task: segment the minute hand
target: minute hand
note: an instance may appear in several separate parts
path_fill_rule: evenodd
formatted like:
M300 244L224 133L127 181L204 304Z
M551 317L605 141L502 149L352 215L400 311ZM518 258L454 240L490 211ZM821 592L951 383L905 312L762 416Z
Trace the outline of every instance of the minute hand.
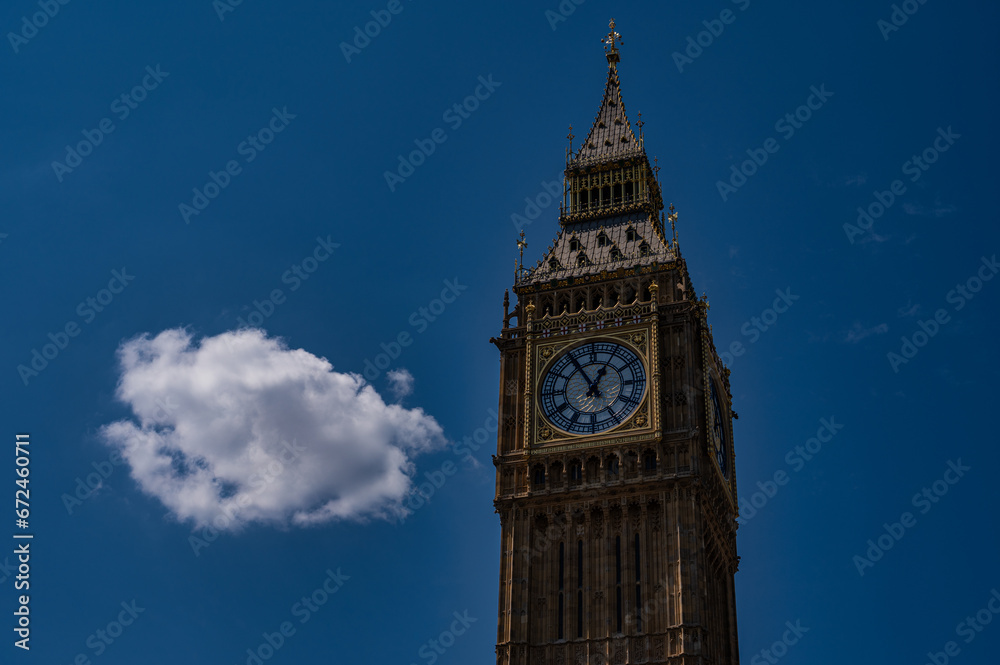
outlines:
M585 380L589 384L587 386L592 385L590 379L587 374L582 367L578 362L576 358L571 355L569 357L571 361L577 370L583 375Z

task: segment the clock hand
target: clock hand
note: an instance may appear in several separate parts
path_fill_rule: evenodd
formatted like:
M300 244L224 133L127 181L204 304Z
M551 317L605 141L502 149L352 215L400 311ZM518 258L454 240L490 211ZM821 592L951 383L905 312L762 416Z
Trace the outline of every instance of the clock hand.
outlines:
M576 358L571 355L569 357L571 361L575 367L583 376L586 381L590 386L591 382L588 376L576 359Z
M598 371L595 380L590 384L588 389L587 396L593 396L600 397L602 392L596 389L599 383L601 378L606 374L606 367L601 367Z

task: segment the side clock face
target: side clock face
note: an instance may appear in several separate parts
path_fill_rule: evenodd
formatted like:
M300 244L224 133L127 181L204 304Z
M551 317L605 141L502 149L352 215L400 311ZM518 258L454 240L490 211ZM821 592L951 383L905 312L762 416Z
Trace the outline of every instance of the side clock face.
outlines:
M718 465L724 476L728 478L728 442L726 438L727 431L723 418L723 412L716 389L714 381L710 381L711 389L711 398L713 414L713 423L712 434L715 442L716 460Z
M543 414L556 427L566 432L576 434L593 434L605 431L619 425L635 411L643 398L647 382L645 369L638 355L626 347L612 342L592 342L573 348L555 359L542 378L539 394Z

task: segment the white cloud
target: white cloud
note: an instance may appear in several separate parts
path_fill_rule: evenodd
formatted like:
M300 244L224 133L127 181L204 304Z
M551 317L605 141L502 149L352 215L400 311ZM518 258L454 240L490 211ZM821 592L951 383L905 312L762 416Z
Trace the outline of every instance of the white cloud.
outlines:
M882 235L872 230L871 232L863 236L858 243L864 245L873 242L882 243L890 240L890 236L886 235Z
M834 181L827 183L827 186L832 187L847 187L864 185L867 181L867 175L863 173L855 174L856 175L843 176Z
M411 394L413 390L414 378L410 372L403 368L389 371L386 376L390 383L390 388L398 400Z
M226 528L234 529L245 523L309 525L337 519L396 518L408 513L402 503L410 490L414 455L446 445L441 426L421 409L388 404L359 375L334 372L330 363L301 349L293 350L259 330L245 329L195 341L186 330L169 329L152 338L146 335L124 342L119 350L121 376L116 396L131 407L135 420L120 420L101 428L105 441L120 450L141 490L159 499L177 519L205 526L222 514L235 515Z
M940 217L948 215L957 211L957 206L953 205L945 205L940 202L940 199L936 199L934 205L930 207L925 206L921 204L906 203L902 206L906 214L911 215Z
M865 328L860 322L856 321L847 333L843 342L850 343L857 343L869 336L879 334L883 334L887 333L889 329L888 324L882 323L872 327Z

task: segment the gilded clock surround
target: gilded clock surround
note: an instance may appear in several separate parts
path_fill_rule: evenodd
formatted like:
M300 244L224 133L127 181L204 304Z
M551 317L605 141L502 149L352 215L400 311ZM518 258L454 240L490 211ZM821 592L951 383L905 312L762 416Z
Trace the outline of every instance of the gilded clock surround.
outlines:
M622 99L618 70L620 37L612 25L604 44L609 70L601 107L584 142L574 150L570 130L559 233L534 267L522 264L528 240L521 234L513 289L516 303L504 294L502 332L492 340L501 355L495 503L501 534L496 665L573 665L585 663L700 665L739 665L735 599L737 490L729 374L713 344L706 297L697 297L676 233L677 213L671 205L665 216L658 170L646 157L641 120L633 130ZM645 395L623 422L599 433L572 434L553 426L544 416L539 393L548 368L560 362L563 352L600 340L624 346L640 359L646 375ZM711 386L715 383L727 441L728 476L717 465Z
M589 435L571 434L558 429L545 417L539 400L529 388L525 395L525 407L531 415L531 425L526 432L525 448L529 449L563 443L571 443L573 447L590 447L609 444L621 437L633 436L640 433L657 436L659 425L659 396L658 381L653 380L657 363L656 337L653 333L652 323L655 319L656 303L651 301L630 306L599 307L594 310L528 320L527 355L532 365L530 386L540 386L547 370L563 353L576 347L593 342L609 341L626 347L636 354L643 364L646 375L646 385L641 402L621 424L607 431Z

